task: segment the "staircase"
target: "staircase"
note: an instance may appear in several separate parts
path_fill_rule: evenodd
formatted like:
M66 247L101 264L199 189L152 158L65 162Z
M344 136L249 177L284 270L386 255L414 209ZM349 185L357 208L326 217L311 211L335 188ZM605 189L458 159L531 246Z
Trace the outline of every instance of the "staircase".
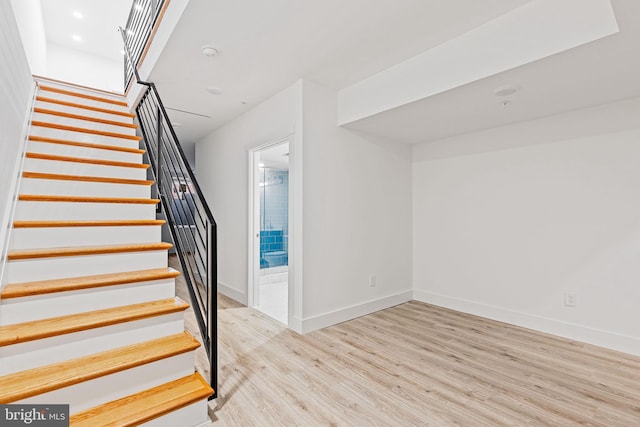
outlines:
M184 311L189 305L175 296L175 278L180 273L167 266L169 244L161 242L161 221L155 219L156 200L150 198L152 181L148 180L132 115L122 97L41 79L38 85L6 267L6 284L0 292L0 403L41 404L69 404L72 426L208 426L207 401L214 391L194 369L194 351L200 343L184 329Z

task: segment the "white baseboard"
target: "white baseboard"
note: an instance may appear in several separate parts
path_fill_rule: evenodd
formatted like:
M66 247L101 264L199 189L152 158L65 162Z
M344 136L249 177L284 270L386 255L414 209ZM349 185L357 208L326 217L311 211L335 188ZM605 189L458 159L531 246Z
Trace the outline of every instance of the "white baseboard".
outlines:
M288 328L300 334L302 334L303 328L303 322L301 318L295 316L291 316L290 315L289 320Z
M410 301L413 295L413 291L409 290L400 293L354 305L330 312L306 318L301 321L300 330L302 334L307 333L343 322L404 303Z
M619 334L613 332L592 328L582 325L565 322L560 320L513 311L503 308L425 291L414 290L413 296L415 300L490 319L574 340L640 356L640 338Z
M218 292L219 292L228 297L244 305L248 305L248 298L246 292L244 293L237 290L219 281L218 282Z

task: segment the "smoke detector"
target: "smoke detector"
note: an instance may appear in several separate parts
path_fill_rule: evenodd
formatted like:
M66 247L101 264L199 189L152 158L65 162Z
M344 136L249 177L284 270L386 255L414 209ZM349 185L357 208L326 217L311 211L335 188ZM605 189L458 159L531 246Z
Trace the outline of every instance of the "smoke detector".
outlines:
M503 86L498 88L494 90L494 95L498 97L506 97L514 94L518 92L519 88L515 86Z
M217 55L218 53L217 48L216 50L213 46L207 45L205 45L201 47L203 54L208 57L213 57Z

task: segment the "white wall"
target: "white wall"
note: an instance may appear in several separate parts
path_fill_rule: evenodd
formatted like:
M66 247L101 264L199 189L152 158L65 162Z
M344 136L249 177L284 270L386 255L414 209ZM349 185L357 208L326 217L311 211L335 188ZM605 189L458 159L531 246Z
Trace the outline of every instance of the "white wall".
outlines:
M180 139L180 141L183 151L192 170L195 170L196 160L196 152L195 143L191 141L187 141Z
M248 231L248 150L253 147L280 140L301 130L301 83L298 82L224 126L220 128L196 143L196 168L198 180L209 203L218 226L218 275L220 291L245 304L247 303L248 269L247 253Z
M138 72L142 81L154 81L149 77L158 60L171 35L190 0L172 0L165 4L166 9L161 21L153 37L153 40L141 64L139 64ZM144 92L145 86L136 84L132 84L127 92L127 101L129 105L135 105Z
M408 146L373 139L337 126L337 92L305 80L303 101L304 123L303 129L304 141L304 279L303 330L308 331L346 320L407 301L411 298L411 152ZM376 287L369 287L370 275L376 275Z
M46 39L41 4L41 0L11 0L11 5L13 8L15 19L18 25L22 42L30 67L31 73L40 76L46 75L47 69L46 65L47 57Z
M640 355L640 316L637 305L640 300L640 122L640 98L621 102L414 146L413 181L413 213L414 231L413 280L416 299L543 331ZM564 292L576 292L578 307L564 307Z
M280 140L295 132L295 141L289 150L295 182L292 186L303 184L301 211L294 206L294 215L302 214L302 232L290 239L290 259L296 243L302 243L302 261L294 264L294 310L291 324L294 329L305 332L362 315L409 300L411 296L411 152L408 146L373 140L337 126L337 92L306 81L299 82L211 134L196 144L197 176L214 212L219 230L218 248L220 290L244 303L247 303L248 175L248 149L259 145ZM369 277L376 275L376 287L369 287ZM297 169L302 158L302 173Z
M47 77L77 84L114 92L123 93L123 63L107 59L96 55L92 55L82 51L65 47L54 43L47 43Z
M21 142L28 112L33 84L28 61L23 48L18 28L9 2L2 1L0 5L0 101L0 156L0 253L4 250L7 237L8 226L18 171L17 167L19 163ZM0 266L4 254L0 254Z

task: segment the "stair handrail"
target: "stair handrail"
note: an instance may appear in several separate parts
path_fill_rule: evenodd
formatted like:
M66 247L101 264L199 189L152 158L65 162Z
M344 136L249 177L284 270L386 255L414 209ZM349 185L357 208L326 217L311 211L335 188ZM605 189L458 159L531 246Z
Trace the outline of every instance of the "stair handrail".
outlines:
M125 27L127 34L132 36L128 38L130 58L134 61L124 61L124 88L127 89L136 71L136 67L144 56L147 45L153 34L156 25L164 7L170 0L134 0Z
M191 168L154 83L142 80L132 59L126 30L120 27L125 53L125 60L131 63L136 82L147 87L136 107L136 115L155 181L160 205L164 211L187 286L202 340L209 359L210 383L215 392L209 399L217 398L217 225L197 180Z

